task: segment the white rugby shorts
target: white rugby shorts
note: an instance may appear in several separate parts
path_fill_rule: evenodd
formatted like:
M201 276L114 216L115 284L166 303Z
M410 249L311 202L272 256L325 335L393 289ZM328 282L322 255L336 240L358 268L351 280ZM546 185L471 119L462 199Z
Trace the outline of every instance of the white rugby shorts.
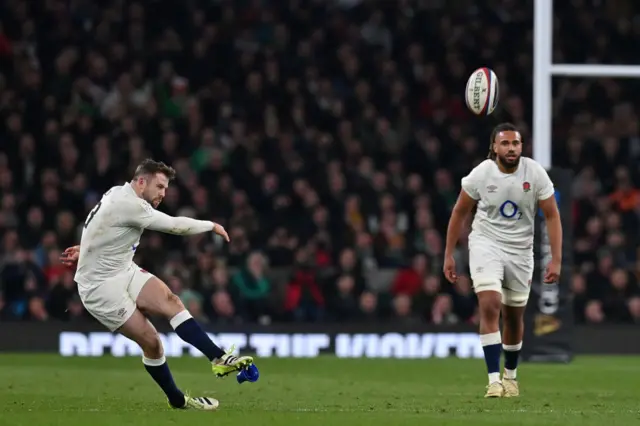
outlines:
M526 306L529 297L534 268L534 260L532 251L528 250L521 253L506 252L497 245L489 240L477 238L469 242L469 263L471 278L473 282L474 290L477 293L484 291L495 291L501 293L503 305L518 307Z
M155 276L135 264L130 270L123 274L89 288L78 287L80 297L83 304L88 312L112 332L117 330L132 316L136 309L136 301L140 292L148 280Z

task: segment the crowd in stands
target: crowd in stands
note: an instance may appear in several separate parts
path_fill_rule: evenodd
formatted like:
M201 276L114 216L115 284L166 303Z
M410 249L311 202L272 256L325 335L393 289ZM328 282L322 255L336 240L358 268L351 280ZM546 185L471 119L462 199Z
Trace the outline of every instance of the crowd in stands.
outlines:
M184 238L146 232L134 261L163 279L200 321L232 323L287 321L395 321L439 324L476 323L476 301L466 270L465 235L456 254L461 276L455 285L446 284L441 272L446 227L463 175L486 157L491 127L508 120L522 129L526 155L531 156L533 26L532 0L446 1L285 0L189 1L11 0L0 4L0 320L89 320L76 292L72 271L58 263L61 250L78 243L86 214L109 187L129 181L136 166L147 156L173 165L178 174L160 208L165 213L217 221L227 227L232 241L228 244L208 234ZM640 317L639 189L640 127L636 80L556 79L554 83L554 165L574 169L574 265L572 273L573 306L577 322L636 322ZM557 62L633 63L640 30L640 4L627 0L612 2L556 2L554 57ZM491 117L475 118L466 109L462 95L467 76L483 64L495 69L501 83L500 106Z

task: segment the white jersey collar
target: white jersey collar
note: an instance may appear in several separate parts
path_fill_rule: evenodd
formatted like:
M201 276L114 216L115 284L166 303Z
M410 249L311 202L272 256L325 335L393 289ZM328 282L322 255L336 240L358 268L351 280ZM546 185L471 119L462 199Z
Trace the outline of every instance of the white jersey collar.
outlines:
M124 190L129 192L133 195L137 197L139 197L138 195L132 187L133 186L129 183L131 182L127 182L122 186L124 186Z

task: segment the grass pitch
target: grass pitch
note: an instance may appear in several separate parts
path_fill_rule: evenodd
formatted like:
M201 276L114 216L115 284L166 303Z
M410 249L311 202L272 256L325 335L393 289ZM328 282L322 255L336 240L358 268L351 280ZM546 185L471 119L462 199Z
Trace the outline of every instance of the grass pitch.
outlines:
M640 358L580 358L568 365L523 364L519 372L522 397L515 399L483 399L486 380L483 361L454 359L408 360L341 359L326 357L314 359L256 359L262 378L256 383L237 384L234 377L215 379L203 358L169 359L177 384L195 396L210 396L221 400L218 412L175 411L168 408L161 392L144 370L139 358L65 358L47 355L1 355L0 360L0 426L102 426L125 425L146 426L185 425L193 426L254 425L336 426L477 425L640 425Z

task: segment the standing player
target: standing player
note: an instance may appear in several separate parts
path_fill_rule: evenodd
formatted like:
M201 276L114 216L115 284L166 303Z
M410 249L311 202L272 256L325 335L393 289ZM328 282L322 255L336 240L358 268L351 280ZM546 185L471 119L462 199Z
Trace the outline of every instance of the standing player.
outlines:
M522 345L524 323L523 319L534 269L533 246L535 216L539 206L545 217L550 240L552 259L547 268L544 279L545 283L557 282L561 271L562 230L560 217L554 194L554 186L544 168L534 160L522 156L522 136L513 125L505 123L498 126L492 131L488 159L473 169L470 174L462 179L462 189L451 216L447 232L444 273L448 281L453 282L457 279L456 268L453 252L459 239L461 228L467 217L476 206L476 211L469 240L469 265L474 288L478 298L480 321L480 338L489 375L489 383L485 397L514 397L519 395L519 387L515 376ZM503 350L505 354L504 375L500 379L500 357ZM501 311L503 320L503 337L500 333L499 324Z
M144 230L148 229L178 235L190 235L212 231L229 241L228 235L224 228L216 223L184 217L172 217L156 210L163 198L170 181L175 177L175 170L161 162L146 160L139 165L131 182L111 188L89 214L85 222L80 245L67 249L62 256L63 263L70 265L77 263L75 278L81 299L87 311L110 330L119 332L139 344L143 351L143 364L148 372L166 394L171 408L192 408L202 410L215 410L219 404L217 400L206 397L190 397L177 388L167 364L157 331L144 315L158 315L167 318L179 337L199 350L211 361L214 374L220 377L247 367L253 363L251 356L236 357L224 351L212 342L179 299L161 280L136 265L133 258Z

